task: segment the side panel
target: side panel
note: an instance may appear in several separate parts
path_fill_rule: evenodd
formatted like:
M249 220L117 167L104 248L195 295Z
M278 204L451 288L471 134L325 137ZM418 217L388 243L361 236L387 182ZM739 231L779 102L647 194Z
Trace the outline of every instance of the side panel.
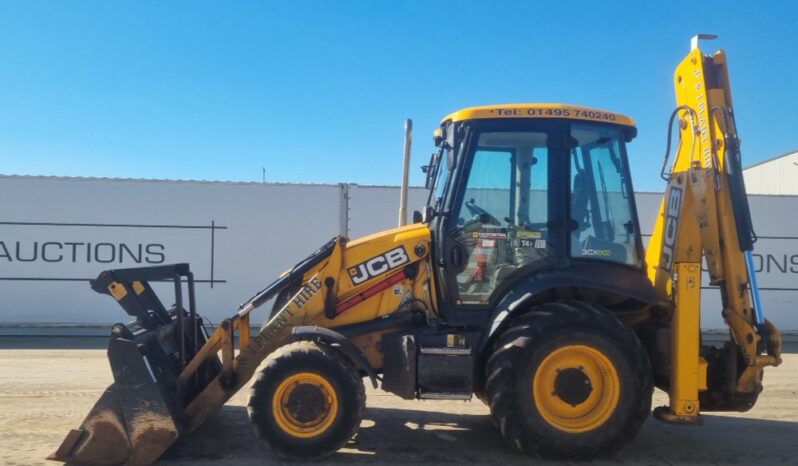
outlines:
M321 310L308 313L304 324L332 328L372 320L402 310L419 309L434 310L435 297L430 260L431 240L428 225L417 224L389 230L348 242L344 247L341 267L337 274L332 297L335 310L334 315ZM352 341L363 350L370 364L377 369L383 367L382 352L378 346L385 329L368 334L351 337ZM327 293L326 279L322 279L323 289L318 293Z

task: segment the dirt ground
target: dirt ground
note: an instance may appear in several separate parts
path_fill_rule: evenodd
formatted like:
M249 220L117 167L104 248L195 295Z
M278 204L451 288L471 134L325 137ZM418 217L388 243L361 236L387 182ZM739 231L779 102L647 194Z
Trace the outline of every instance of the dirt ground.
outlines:
M58 464L43 459L59 445L68 430L77 427L102 391L112 381L104 350L0 350L0 465L19 465ZM687 464L798 464L798 354L787 354L781 367L766 370L765 389L756 407L747 413L705 414L703 427L676 427L649 419L637 440L616 457L591 464L664 465ZM367 413L356 439L346 448L321 464L360 463L368 464L449 463L494 464L540 464L544 462L516 453L504 446L488 415L488 409L479 401L405 401L377 390L369 389ZM280 464L255 437L249 425L245 408L247 391L242 391L214 418L194 434L178 442L158 464L205 466ZM659 392L655 394L654 405L665 404L665 395Z

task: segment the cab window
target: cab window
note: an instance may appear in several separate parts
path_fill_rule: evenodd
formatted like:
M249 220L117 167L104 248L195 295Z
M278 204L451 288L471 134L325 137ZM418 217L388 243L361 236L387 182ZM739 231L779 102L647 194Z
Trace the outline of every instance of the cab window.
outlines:
M456 225L450 233L451 238L461 247L461 252L465 257L456 273L458 304L486 304L495 290L507 277L520 268L535 265L548 266L555 256L547 243L548 199L548 135L544 132L484 132L479 134L468 171L465 189L459 205L456 209Z
M571 235L570 255L574 258L605 260L638 266L640 259L637 253L634 213L627 167L623 164L621 134L616 128L574 124L571 129L571 135L577 142L577 146L571 150L571 217L578 225Z

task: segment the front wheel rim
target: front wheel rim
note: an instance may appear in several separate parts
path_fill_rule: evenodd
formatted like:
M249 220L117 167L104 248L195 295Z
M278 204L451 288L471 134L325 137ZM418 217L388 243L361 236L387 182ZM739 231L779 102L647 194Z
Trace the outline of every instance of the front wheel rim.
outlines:
M337 395L331 383L324 377L318 374L310 372L300 372L285 378L278 385L272 399L272 411L277 424L285 433L298 438L310 438L318 436L327 431L337 418L339 404ZM310 409L302 404L313 404Z

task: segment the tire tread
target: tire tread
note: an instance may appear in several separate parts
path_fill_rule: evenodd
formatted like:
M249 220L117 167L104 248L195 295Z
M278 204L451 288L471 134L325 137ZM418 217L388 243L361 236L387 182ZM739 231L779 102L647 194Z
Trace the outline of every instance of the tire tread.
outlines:
M646 351L634 331L622 323L610 312L597 306L580 301L558 301L544 304L520 316L497 338L490 356L486 364L485 383L485 397L490 407L493 419L507 442L515 448L525 453L553 459L586 459L614 454L636 436L650 412L653 383L650 364ZM630 356L631 370L640 377L639 397L619 434L610 441L598 446L583 444L576 435L571 445L566 447L536 438L528 433L518 401L517 384L521 359L535 349L535 343L560 330L575 328L600 331L614 338L623 353Z
M365 411L365 386L357 370L346 357L337 350L309 341L297 341L285 345L274 351L266 360L262 369L257 373L255 382L250 389L250 397L247 410L256 436L267 443L275 454L288 460L318 460L331 455L347 443L357 432ZM275 374L277 368L283 365L289 365L298 357L318 357L335 367L331 370L345 374L346 380L341 382L346 386L355 388L355 402L354 422L345 427L346 431L335 436L337 440L325 442L317 448L299 448L282 444L272 431L269 420L271 407L271 395L268 382L271 374Z

